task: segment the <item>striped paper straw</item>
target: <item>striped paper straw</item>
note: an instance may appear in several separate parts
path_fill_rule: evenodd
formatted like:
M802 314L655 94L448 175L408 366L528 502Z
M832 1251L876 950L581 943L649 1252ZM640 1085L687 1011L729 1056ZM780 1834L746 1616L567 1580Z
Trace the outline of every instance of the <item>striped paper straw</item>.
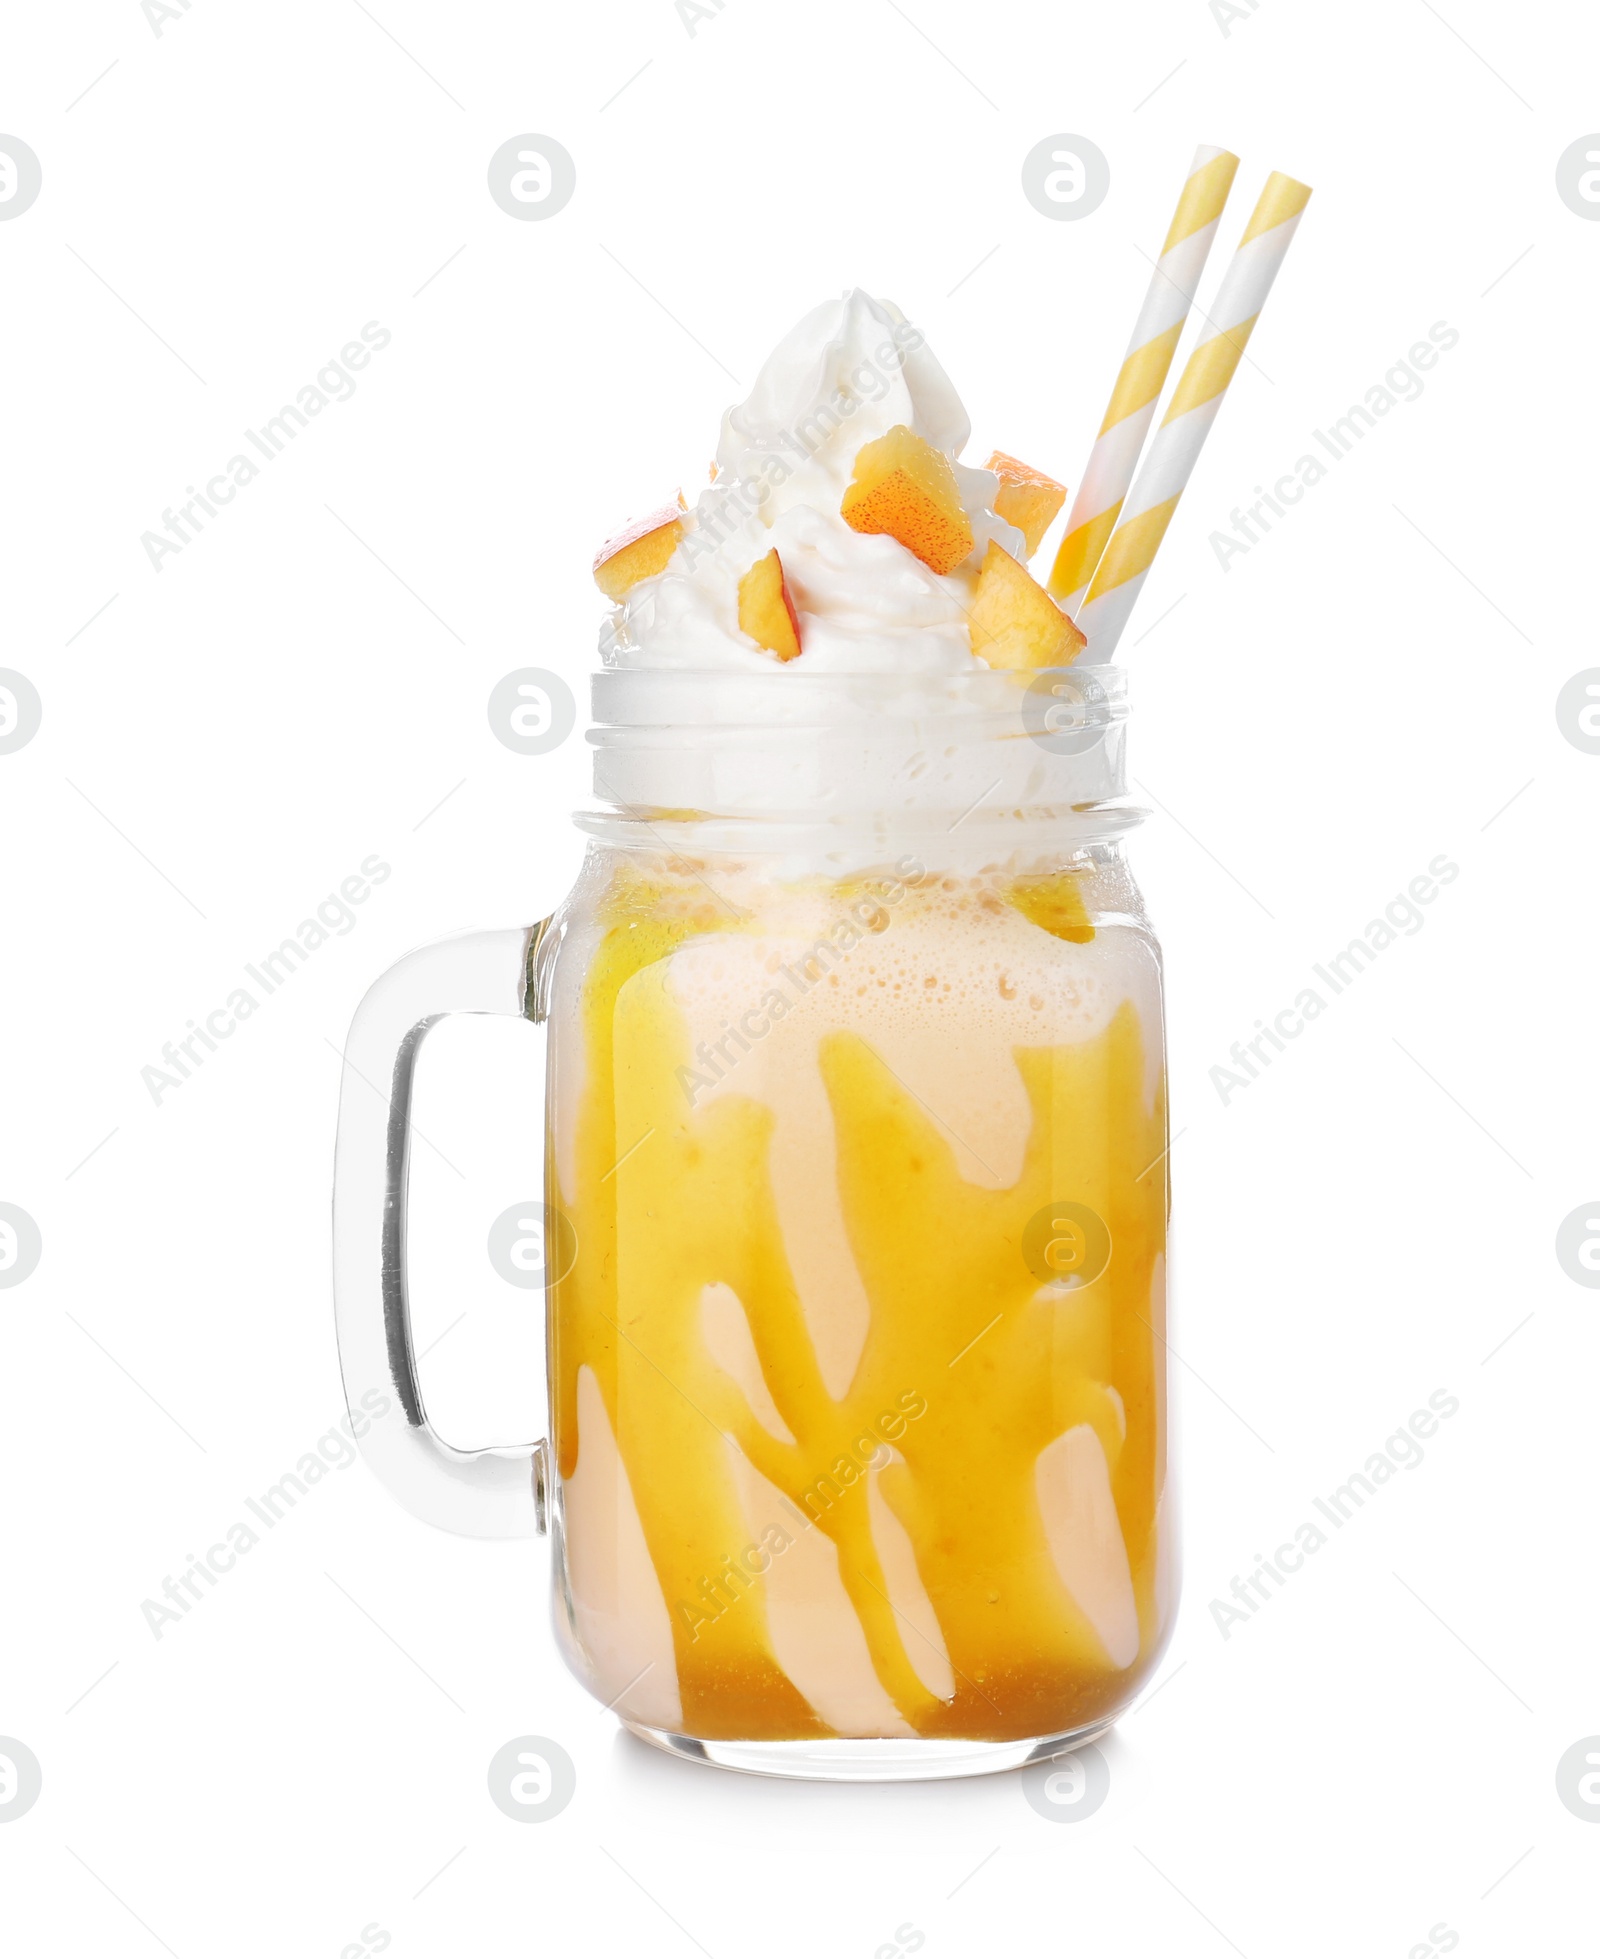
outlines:
M1092 574L1112 535L1222 214L1240 159L1217 146L1199 146L1152 277L1056 557L1048 588L1071 616L1077 613Z
M1277 171L1268 180L1221 285L1210 330L1194 348L1123 508L1121 519L1094 574L1077 620L1090 641L1080 658L1090 662L1110 659L1282 262L1311 193L1310 188Z

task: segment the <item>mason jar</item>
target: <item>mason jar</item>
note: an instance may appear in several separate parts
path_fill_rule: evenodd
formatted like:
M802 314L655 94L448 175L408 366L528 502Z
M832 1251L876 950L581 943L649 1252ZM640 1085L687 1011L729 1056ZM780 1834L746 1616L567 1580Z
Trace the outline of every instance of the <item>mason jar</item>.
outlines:
M425 946L378 981L356 1014L339 1125L335 1245L339 1338L348 1397L389 1391L399 1419L363 1427L367 1459L401 1499L433 1522L474 1535L550 1532L556 1640L576 1676L637 1735L676 1754L748 1772L888 1780L986 1772L1058 1755L1106 1730L1158 1662L1175 1613L1175 1531L1167 1448L1165 1237L1169 1202L1161 965L1125 854L1123 675L1102 666L1044 673L740 675L610 670L595 679L596 808L578 819L591 841L575 891L541 925ZM461 1453L433 1434L417 1384L406 1292L405 1235L411 1072L427 1026L447 1012L523 1013L548 1030L543 1215L529 1220L547 1288L549 1439L523 1448Z

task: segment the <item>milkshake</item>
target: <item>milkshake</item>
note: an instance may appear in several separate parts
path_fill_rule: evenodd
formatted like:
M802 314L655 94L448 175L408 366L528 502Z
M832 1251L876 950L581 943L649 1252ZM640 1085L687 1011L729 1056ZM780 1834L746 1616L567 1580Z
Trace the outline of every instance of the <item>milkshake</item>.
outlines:
M1166 1112L1159 957L1124 861L1120 677L1077 661L1085 637L1027 567L1066 497L1062 484L1004 452L969 467L967 416L920 334L893 308L856 291L807 315L724 419L711 483L692 502L680 492L601 549L595 578L610 602L597 681L595 838L579 887L540 944L534 981L552 1033L546 1201L575 1250L549 1301L558 1633L579 1677L641 1734L738 1763L738 1745L1031 1744L1093 1734L1124 1708L1159 1656L1174 1613L1173 1532L1165 1447Z

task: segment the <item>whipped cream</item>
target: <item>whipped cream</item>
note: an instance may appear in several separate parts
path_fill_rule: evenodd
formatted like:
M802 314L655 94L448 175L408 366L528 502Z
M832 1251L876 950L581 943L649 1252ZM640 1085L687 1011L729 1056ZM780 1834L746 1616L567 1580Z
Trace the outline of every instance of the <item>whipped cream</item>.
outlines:
M985 547L992 539L1021 559L1025 540L991 510L999 478L956 460L971 433L967 414L942 367L898 309L857 289L808 313L767 360L746 400L725 412L716 455L716 477L688 514L686 534L664 572L633 587L607 623L601 647L607 666L773 672L775 663L738 626L738 582L752 564L776 547L799 620L802 652L789 670L822 673L948 673L987 670L971 650L967 616ZM858 534L839 513L861 447L903 424L949 457L975 539L971 556L947 576L936 575L892 537Z
M775 823L805 832L782 847L795 874L891 861L910 832L928 865L1051 862L1067 830L1106 832L1098 810L1124 793L1120 676L1098 667L1101 730L1082 741L1046 741L1032 673L992 668L971 650L969 614L989 541L1025 560L1026 539L991 509L1000 478L957 460L971 432L967 415L944 370L899 309L856 289L809 312L768 358L746 399L724 413L713 482L684 516L685 533L663 571L633 584L608 621L593 690L596 797L632 819L650 810L653 833L703 849L765 849ZM861 449L898 426L908 427L949 459L975 541L967 560L941 577L892 536L857 533L839 513ZM738 589L745 572L776 547L799 625L800 655L784 663L740 630ZM609 835L607 815L584 824Z

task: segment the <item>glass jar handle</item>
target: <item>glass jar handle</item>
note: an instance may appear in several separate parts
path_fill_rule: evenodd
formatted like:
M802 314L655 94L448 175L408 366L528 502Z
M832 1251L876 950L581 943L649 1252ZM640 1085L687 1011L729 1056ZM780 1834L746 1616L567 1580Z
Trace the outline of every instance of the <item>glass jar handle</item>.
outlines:
M445 1443L428 1422L417 1376L409 1302L406 1246L413 1079L418 1053L429 1028L446 1015L466 1013L544 1018L536 999L532 964L550 921L532 927L460 934L417 948L375 981L356 1009L344 1055L335 1160L333 1239L336 1336L347 1402L366 1461L397 1499L424 1521L461 1535L484 1538L525 1537L545 1531L545 1442L464 1451ZM398 1405L383 1421L371 1417L373 1391Z

